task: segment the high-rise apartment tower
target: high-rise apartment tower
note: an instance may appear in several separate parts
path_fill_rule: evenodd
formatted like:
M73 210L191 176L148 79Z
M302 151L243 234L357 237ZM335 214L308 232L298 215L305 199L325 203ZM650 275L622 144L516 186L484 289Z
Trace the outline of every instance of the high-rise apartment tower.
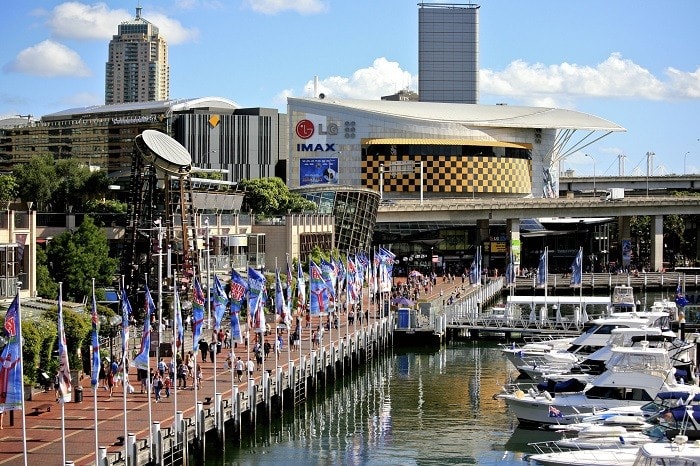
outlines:
M478 82L479 53L478 40L479 29L478 14L479 5L470 4L419 3L419 101L432 102L465 103L478 104L479 89Z
M169 100L169 81L168 48L165 39L160 35L157 27L141 17L141 8L137 6L135 19L124 22L118 26L118 34L114 36L109 45L109 54L106 69L105 104L111 104L130 102Z

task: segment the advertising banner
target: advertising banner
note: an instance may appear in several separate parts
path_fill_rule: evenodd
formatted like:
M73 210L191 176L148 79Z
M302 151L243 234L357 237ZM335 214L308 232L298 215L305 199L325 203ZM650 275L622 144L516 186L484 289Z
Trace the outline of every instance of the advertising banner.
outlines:
M339 176L338 171L338 158L302 158L300 161L300 186L316 184L330 184L337 185Z

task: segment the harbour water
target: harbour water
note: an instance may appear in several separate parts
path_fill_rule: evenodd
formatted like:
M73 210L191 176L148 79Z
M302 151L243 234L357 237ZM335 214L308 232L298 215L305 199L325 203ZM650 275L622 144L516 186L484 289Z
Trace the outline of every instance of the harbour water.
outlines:
M504 402L492 399L509 377L517 377L517 372L501 353L496 342L469 340L450 344L438 350L395 350L369 363L353 374L311 396L307 403L288 409L268 426L260 424L253 435L244 436L241 442L230 441L221 448L207 444L206 465L314 464L389 465L528 465L527 454L535 452L527 443L556 439L559 435L548 431L520 428ZM659 294L639 295L643 305L663 297Z
M244 437L241 442L228 442L223 449L207 446L206 465L307 464L401 465L445 464L466 465L528 465L525 454L532 451L526 443L554 438L552 433L520 429L503 402L492 398L514 369L501 354L495 343L462 342L433 351L395 351L370 363L355 375L344 379L312 396L307 404L285 411L284 416L273 421L270 426L259 426L254 435Z

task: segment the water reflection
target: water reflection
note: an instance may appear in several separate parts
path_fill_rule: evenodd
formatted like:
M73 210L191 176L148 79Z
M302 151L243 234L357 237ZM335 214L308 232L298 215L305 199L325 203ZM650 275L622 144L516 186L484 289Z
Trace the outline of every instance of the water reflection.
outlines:
M240 443L229 442L223 449L208 447L206 464L267 464L276 463L295 464L408 465L452 464L477 465L523 465L528 442L552 439L552 432L520 430L503 402L492 398L513 370L496 346L470 342L432 351L396 351L371 362L352 377L347 377L311 396L307 403L287 411L269 425L259 425L255 433L244 437Z

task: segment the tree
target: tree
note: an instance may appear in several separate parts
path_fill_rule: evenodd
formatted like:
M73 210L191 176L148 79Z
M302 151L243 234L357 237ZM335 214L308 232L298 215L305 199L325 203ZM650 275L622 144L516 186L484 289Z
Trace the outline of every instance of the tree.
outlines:
M48 258L46 250L41 247L36 247L36 271L37 293L40 297L51 299L55 299L58 292L58 285L52 278L48 266Z
M117 266L117 260L109 257L109 249L104 231L96 226L92 218L86 216L77 231L68 231L56 237L48 245L48 259L49 269L54 280L58 282L63 282L64 295L70 300L81 301L83 297L91 295L92 290L92 279L94 277L97 285L111 285Z
M13 175L5 174L0 176L0 206L5 206L9 202L15 199L17 194L17 189L18 187L16 178Z
M43 155L32 159L26 164L19 165L14 169L13 173L17 181L19 197L25 201L32 201L36 202L36 209L42 211L49 211L53 195L58 185L59 181L54 168L54 161L52 155Z
M307 200L300 195L295 193L291 193L288 188L280 178L258 178L260 179L243 180L238 185L245 189L245 196L244 203L247 208L257 214L264 217L276 215L284 215L289 211L293 212L316 211L316 205L312 202Z

